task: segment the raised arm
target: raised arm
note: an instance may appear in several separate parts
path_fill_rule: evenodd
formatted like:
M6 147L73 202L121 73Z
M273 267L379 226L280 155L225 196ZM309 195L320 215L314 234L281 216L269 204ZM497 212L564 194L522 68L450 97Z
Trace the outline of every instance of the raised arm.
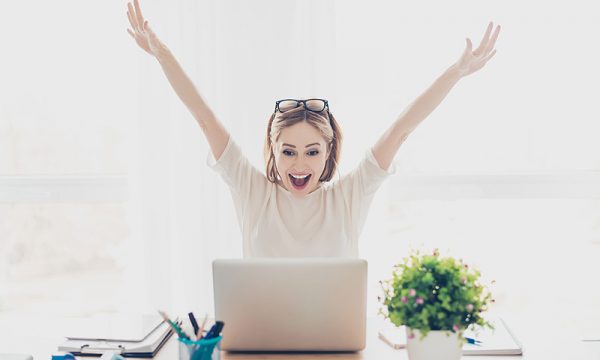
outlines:
M215 159L219 159L225 148L229 139L229 134L222 124L218 120L204 101L192 82L181 67L171 52L158 38L151 28L146 20L144 20L138 0L134 0L134 6L129 2L127 15L131 26L133 30L127 29L128 33L133 37L138 45L149 54L155 57L160 64L169 82L179 97L192 114L202 129L208 142Z
M408 136L442 101L453 87L461 78L479 70L493 57L496 52L494 46L501 29L498 25L492 35L493 23L490 23L480 44L476 50L472 52L472 44L470 39L466 39L466 47L460 59L446 70L428 89L409 105L389 129L385 132L372 149L374 156L381 168L388 169L400 146Z

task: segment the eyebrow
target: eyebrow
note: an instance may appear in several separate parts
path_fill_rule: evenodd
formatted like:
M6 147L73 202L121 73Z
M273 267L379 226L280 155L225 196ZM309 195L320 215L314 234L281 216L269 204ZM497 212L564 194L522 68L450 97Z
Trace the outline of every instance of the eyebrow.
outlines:
M296 146L294 145L289 144L285 143L284 142L282 146L286 146L294 148L296 148ZM320 146L320 144L318 143L312 143L305 146L307 148L313 145L317 145Z

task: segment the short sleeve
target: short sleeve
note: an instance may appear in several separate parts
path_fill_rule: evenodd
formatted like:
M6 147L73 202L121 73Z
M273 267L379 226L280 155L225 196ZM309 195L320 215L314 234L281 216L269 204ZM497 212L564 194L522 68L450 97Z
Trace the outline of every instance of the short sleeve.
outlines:
M231 192L235 207L242 227L254 220L247 218L248 209L255 209L261 207L268 193L269 183L265 176L256 169L242 153L239 147L230 136L229 141L219 159L215 159L210 150L207 159L207 165L219 174L228 186Z
M365 194L371 194L375 192L386 178L396 173L396 168L395 163L392 163L387 171L381 168L374 156L370 148L366 153L365 158L357 169Z
M375 194L385 179L396 172L396 167L392 164L389 170L385 170L380 167L371 150L368 150L363 159L354 170L341 178L337 186L342 193L348 214L351 220L348 224L348 231L352 234L351 239L358 239L367 216L370 205Z

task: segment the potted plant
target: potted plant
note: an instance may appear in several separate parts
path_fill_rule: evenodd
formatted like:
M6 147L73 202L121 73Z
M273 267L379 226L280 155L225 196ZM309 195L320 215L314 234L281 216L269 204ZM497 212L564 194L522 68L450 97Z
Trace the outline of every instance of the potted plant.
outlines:
M380 298L385 308L380 312L396 326L406 325L408 359L415 360L447 359L449 360L460 359L464 342L463 331L473 324L491 328L491 324L484 320L482 314L493 300L489 291L479 283L480 273L463 262L450 257L441 258L437 249L433 253L421 256L418 251L403 259L402 263L394 266L392 279L381 281L384 297Z

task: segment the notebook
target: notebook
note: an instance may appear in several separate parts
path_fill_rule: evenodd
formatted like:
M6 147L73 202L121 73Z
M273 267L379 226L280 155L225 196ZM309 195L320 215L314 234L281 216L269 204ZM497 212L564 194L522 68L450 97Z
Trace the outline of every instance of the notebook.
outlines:
M486 329L478 329L474 331L469 330L465 331L465 337L472 337L483 342L478 345L470 344L466 343L463 347L463 355L467 356L472 355L522 355L523 352L521 343L510 330L503 319L497 318L489 321L494 325L494 330ZM387 320L380 328L378 335L381 340L390 346L396 349L402 349L406 347L406 331L404 326L400 327L396 327Z
M150 329L148 333L142 336L140 333L134 333L130 335L123 333L118 333L117 339L112 339L104 335L100 335L99 338L78 338L76 334L71 334L62 344L58 346L58 351L69 352L77 356L98 356L108 351L112 351L125 357L146 358L154 357L171 336L173 332L169 325L162 320L159 325ZM103 334L101 331L95 334ZM146 329L150 328L149 324ZM86 337L90 334L85 334Z
M0 353L0 360L33 360L33 359L32 355L26 354L5 353L4 353Z
M215 317L226 324L223 331L222 349L241 351L357 351L365 348L366 336L367 261L358 259L306 258L218 260L213 261L213 274Z

